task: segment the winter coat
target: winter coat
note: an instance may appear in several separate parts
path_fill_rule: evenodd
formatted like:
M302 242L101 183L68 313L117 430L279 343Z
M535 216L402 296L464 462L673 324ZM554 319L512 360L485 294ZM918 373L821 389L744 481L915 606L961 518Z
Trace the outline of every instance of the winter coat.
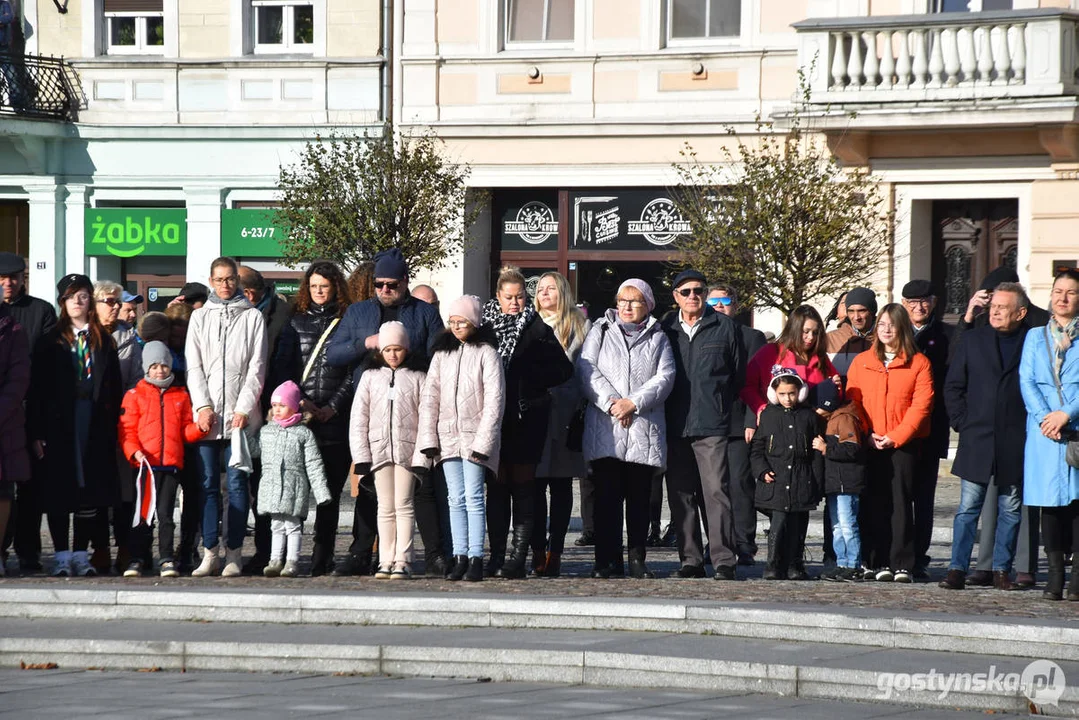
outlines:
M860 336L849 322L841 325L826 335L826 351L832 364L836 370L845 380L850 366L857 355L872 348L875 338L875 327L866 334Z
M332 366L353 368L354 386L358 385L361 373L368 368L369 352L365 345L367 337L377 334L383 322L384 309L376 296L354 304L348 308L326 350L326 362ZM396 319L404 324L408 334L410 345L409 350L418 369L425 369L433 351L434 343L444 327L441 317L435 307L410 295L396 310L396 315L387 319Z
M30 296L24 292L20 296L7 305L15 319L23 328L27 335L28 345L28 353L32 353L41 337L53 330L58 322L56 312L52 304L41 299Z
M111 334L117 348L123 387L125 391L134 387L144 376L142 364L142 347L135 328L124 323L119 322Z
M303 423L284 429L275 422L271 421L264 425L259 435L258 444L261 452L262 472L258 489L257 506L261 514L283 514L306 519L309 508L310 495L314 495L317 505L332 500L328 487L323 463L314 434Z
M362 375L352 407L349 434L351 454L354 463L368 466L363 475L389 464L401 465L407 467L426 467L430 464L416 448L421 400L426 374L403 366L395 370L383 365L368 370Z
M144 379L123 396L119 429L119 437L124 457L134 468L140 465L134 458L135 453L141 450L152 467L172 467L184 469L184 444L197 442L205 436L193 419L190 397L186 389L172 385L163 392Z
M0 303L0 486L28 480L31 474L29 454L27 450L26 421L24 409L24 401L29 390L31 374L31 361L26 332L16 320L10 310L4 303Z
M827 421L824 436L827 448L824 458L824 492L828 495L841 493L858 495L863 492L866 482L868 451L867 445L868 435L868 423L860 406L855 401L848 401L832 412Z
M813 410L804 406L787 409L771 404L761 412L758 426L750 447L751 468L756 482L754 504L756 508L789 512L804 512L814 510L820 502L824 469L822 456L812 446L812 441L819 433L819 419ZM770 472L774 473L774 482L766 483L763 477Z
M731 419L731 425L727 435L734 437L744 437L744 430L748 428L756 428L757 424L756 412L750 409L742 399L740 390L733 404ZM745 364L747 368L750 360L768 343L764 333L737 321L741 332L746 359Z
M949 450L950 430L948 413L944 399L944 384L947 377L949 357L949 335L943 323L934 315L926 325L914 335L917 349L926 356L932 368L935 401L931 418L929 439L927 441L926 451L935 453L937 457L946 458Z
M983 312L974 317L973 323L967 323L961 314L952 333L950 347L951 354L954 355L961 338L970 330L988 326L989 312ZM1021 322L1022 327L1028 329L1044 327L1052 317L1048 310L1036 306L1030 305L1026 314Z
M536 471L536 477L543 478L584 477L588 471L581 452L570 450L567 446L568 428L584 399L576 375L568 380L550 390L550 409L545 446ZM581 335L573 337L569 346L565 350L566 357L575 365L584 343L590 324L586 321Z
M270 373L273 378L267 385L271 391L284 382L292 379L301 389L303 398L320 407L329 406L335 410L335 415L326 423L311 421L308 426L322 445L347 442L349 435L349 417L354 386L351 368L330 366L326 358L327 348L340 327L339 322L322 348L306 380L303 380L303 373L319 340L337 316L337 304L321 306L311 303L307 312L293 315L281 331Z
M77 486L75 407L79 382L78 372L71 345L55 329L41 338L33 354L33 373L28 401L28 433L31 441L44 441L45 447L40 488L44 511L68 513L83 509L113 506L119 499L117 448L117 433L123 390L119 364L115 346L107 333L104 346L91 352L92 380L92 416L89 426L89 439L82 460L84 487Z
M1024 338L1029 328L1019 327L1019 340L1012 357L1001 359L997 342L998 332L990 326L984 326L965 333L954 353L944 386L943 398L952 426L959 433L958 446L951 472L960 478L983 485L987 485L992 477L997 484L1006 486L1021 484L1023 480L1024 450L1026 438L1027 412L1020 387L1019 369Z
M498 472L501 439L500 434L505 392L505 383L501 360L497 350L497 340L489 326L482 326L462 344L450 331L444 331L436 338L424 385L420 408L420 419L416 447L429 458L434 450L441 460L461 458L467 460L475 453L484 457L483 463L493 474Z
M674 386L676 373L674 354L668 338L655 318L649 317L646 327L630 341L620 329L615 310L611 309L591 327L577 364L582 391L589 403L585 418L583 449L586 462L608 458L665 469L667 448L665 403ZM608 412L613 403L619 398L628 398L638 407L627 429Z
M265 379L268 347L263 317L246 299L241 298L226 304L212 301L192 313L185 346L185 358L187 365L187 383L195 416L203 408L211 408L215 414L215 421L206 437L211 440L231 438L233 413L243 413L249 418L248 433L255 433L262 420L260 397Z
M526 324L520 334L505 374L505 400L501 433L501 445L502 463L537 466L544 451L550 414L550 389L572 379L574 375L574 368L551 329L536 313Z
M777 364L794 371L810 388L838 374L834 366L826 359L823 366L817 356L810 357L807 364L802 364L796 354L785 349L781 352L779 343L769 343L762 347L752 358L747 365L745 382L740 395L748 410L757 415L768 405L767 390L772 379L771 368Z
M666 402L666 422L668 435L673 438L727 436L732 425L732 411L745 377L745 351L740 330L734 319L705 307L705 314L697 321L692 341L682 327L679 310L668 313L660 323L673 349L676 370L674 386Z
M1049 360L1045 327L1032 329L1025 337L1019 371L1020 388L1027 411L1024 468L1023 500L1026 505L1042 507L1063 507L1079 499L1079 469L1071 467L1065 462L1066 442L1047 439L1040 431L1040 422L1052 411L1063 410L1071 420L1065 428L1074 431L1079 429L1079 344L1074 342L1067 352L1060 374L1064 403L1060 402Z
M284 330L288 326L293 314L293 309L290 303L282 297L277 295L272 286L268 286L264 300L259 302L256 307L263 317L266 336L267 350L266 356L268 360L276 357L280 339ZM260 403L262 415L266 415L270 409L272 392L280 383L265 382L260 397ZM300 376L285 378L281 380L292 379L299 385ZM267 368L267 379L273 376L273 368Z
M887 368L877 357L874 349L858 355L848 368L847 395L863 407L869 420L871 433L886 435L900 448L912 440L928 436L934 398L931 366L928 359L919 352L909 359L898 354Z

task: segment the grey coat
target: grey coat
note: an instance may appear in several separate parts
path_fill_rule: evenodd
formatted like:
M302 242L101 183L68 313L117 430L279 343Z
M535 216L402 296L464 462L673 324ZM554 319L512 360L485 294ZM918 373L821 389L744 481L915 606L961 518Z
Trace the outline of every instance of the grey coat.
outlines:
M665 469L667 447L665 413L665 402L675 383L675 362L669 340L655 317L650 317L644 330L629 342L618 326L616 311L612 309L594 324L587 337L577 365L582 391L590 404L586 413L583 446L585 462L607 457ZM638 408L628 429L607 413L614 401L624 397L630 399Z
M571 451L567 446L567 429L582 400L582 394L576 373L571 379L550 389L551 405L546 443L541 459L536 471L536 477L545 478L561 478L584 477L587 471L582 452ZM587 320L582 335L574 337L569 347L565 349L567 357L575 366L590 326Z
M119 322L111 334L116 344L123 386L124 391L132 389L144 375L142 364L142 346L135 330L132 326Z
M313 493L318 504L329 501L331 497L328 487L322 459L313 432L301 423L288 428L283 428L271 420L261 429L258 445L261 451L262 471L258 492L257 503L260 513L269 514L284 514L302 518L307 516L310 497Z

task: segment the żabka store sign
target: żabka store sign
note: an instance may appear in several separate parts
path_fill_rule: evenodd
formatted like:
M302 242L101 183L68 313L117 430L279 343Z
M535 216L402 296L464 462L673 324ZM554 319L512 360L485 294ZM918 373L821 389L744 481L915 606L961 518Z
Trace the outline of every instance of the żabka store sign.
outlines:
M114 256L122 258L130 258L142 255L151 256L185 256L187 251L187 209L135 208L86 208L85 213L85 253L89 256Z

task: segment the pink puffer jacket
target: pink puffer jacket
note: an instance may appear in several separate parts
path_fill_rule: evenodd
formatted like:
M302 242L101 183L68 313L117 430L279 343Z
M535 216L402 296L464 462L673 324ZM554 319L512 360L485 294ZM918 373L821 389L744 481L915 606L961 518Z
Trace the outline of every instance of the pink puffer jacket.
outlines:
M389 464L401 465L407 467L427 467L431 463L417 451L416 442L419 425L420 402L425 379L424 373L403 367L396 369L383 366L370 369L363 373L353 401L349 434L352 463L370 465L372 471Z

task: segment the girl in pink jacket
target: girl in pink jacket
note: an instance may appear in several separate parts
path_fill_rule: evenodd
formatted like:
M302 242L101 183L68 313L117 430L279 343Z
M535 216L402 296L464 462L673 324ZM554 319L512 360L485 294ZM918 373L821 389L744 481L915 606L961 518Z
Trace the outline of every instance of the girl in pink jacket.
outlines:
M396 320L382 324L379 333L379 364L363 373L355 394L350 421L350 446L356 473L361 476L373 471L378 505L379 566L375 579L409 579L413 573L411 569L414 527L413 499L415 479L413 468L426 468L428 461L416 449L421 396L425 377L424 373L404 367L409 348L409 338L404 325Z

